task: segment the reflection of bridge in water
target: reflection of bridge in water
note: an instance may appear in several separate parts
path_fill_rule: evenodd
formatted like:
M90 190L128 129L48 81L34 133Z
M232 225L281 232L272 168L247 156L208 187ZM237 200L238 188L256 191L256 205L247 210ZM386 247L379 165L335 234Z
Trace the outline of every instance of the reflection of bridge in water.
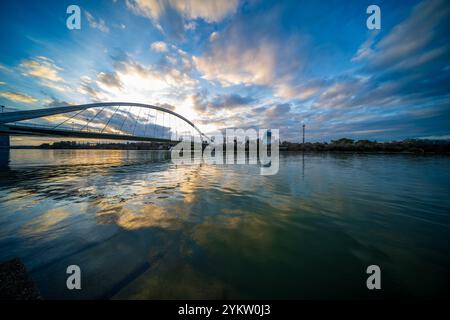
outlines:
M195 141L204 142L209 139L190 121L186 118L171 110L157 106L137 103L117 102L109 102L107 103L98 103L23 111L8 112L0 113L0 134L8 138L7 145L9 145L9 136L14 135L57 137L70 137L75 138L158 142L167 143L179 141L188 136Z

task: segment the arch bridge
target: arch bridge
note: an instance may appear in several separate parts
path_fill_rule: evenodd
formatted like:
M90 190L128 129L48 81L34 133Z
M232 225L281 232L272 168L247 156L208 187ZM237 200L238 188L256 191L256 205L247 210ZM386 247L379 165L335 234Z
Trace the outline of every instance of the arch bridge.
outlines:
M58 137L68 137L88 139L100 139L170 143L177 142L187 136L199 142L205 143L209 140L207 136L203 134L193 122L173 111L163 107L139 103L117 102L108 102L77 105L73 105L25 111L6 112L0 113L0 135L10 136L15 135Z

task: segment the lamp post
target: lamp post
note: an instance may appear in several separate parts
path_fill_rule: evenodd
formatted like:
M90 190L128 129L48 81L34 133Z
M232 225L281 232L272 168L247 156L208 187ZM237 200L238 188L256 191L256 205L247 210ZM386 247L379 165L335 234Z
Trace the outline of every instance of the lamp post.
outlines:
M302 125L303 136L302 140L303 146L305 143L305 124Z

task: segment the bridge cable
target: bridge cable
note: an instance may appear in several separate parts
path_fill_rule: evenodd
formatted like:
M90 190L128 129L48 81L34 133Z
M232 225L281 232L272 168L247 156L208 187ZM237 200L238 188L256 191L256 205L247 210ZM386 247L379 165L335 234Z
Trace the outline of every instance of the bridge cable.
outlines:
M132 135L134 136L135 134L135 132L137 125L138 124L140 115L143 108L139 108L139 112L137 118L136 117L136 122L134 127Z
M149 108L148 113L146 124L145 126L144 135L142 136L146 137L146 133L149 126L148 125L150 117L150 110Z
M165 131L164 129L166 128L165 125L165 112L163 112L163 124L161 132L163 140L165 138L165 134L164 130Z
M53 129L55 129L69 120L72 119L78 115L88 109L83 109L77 112L77 113L70 117L65 120L52 128Z
M172 142L171 137L171 114L168 114L168 140L171 140Z
M112 119L120 107L121 106L117 106L117 107L113 114L109 119L105 126L101 131L100 133L104 133L103 132L109 124Z
M80 129L81 132L85 127L86 129L86 126L89 133L89 129L88 125L103 111L106 107L103 107L100 111L95 114L95 116L88 121L85 126Z
M127 119L128 119L126 115L125 116L121 126L120 131L123 132L122 129ZM133 106L130 106L127 112L129 113L132 107Z
M157 112L159 111L155 110L155 114L154 129L154 136L156 139L156 128L157 116Z

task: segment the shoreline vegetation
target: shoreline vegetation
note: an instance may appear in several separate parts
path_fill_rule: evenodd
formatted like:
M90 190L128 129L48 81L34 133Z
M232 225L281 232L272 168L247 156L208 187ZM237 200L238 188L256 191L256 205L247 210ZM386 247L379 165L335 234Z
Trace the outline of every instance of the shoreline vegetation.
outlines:
M381 142L366 140L356 140L344 138L328 142L315 142L297 143L284 141L280 143L280 151L326 152L344 152L367 153L407 153L422 154L427 153L450 154L450 140L432 140L410 139L401 141ZM36 149L94 149L117 150L169 150L174 144L150 142L106 143L90 143L70 141L62 141L51 143L45 143L38 146L25 147L17 146L12 146L13 149L23 149L27 148Z
M410 139L401 141L381 142L366 140L355 140L346 138L342 138L337 140L333 140L329 143L323 142L310 143L306 142L305 144L299 143L282 142L280 145L280 150L293 151L318 152L344 152L367 153L413 153L418 154L429 153L450 154L450 140L440 140Z

